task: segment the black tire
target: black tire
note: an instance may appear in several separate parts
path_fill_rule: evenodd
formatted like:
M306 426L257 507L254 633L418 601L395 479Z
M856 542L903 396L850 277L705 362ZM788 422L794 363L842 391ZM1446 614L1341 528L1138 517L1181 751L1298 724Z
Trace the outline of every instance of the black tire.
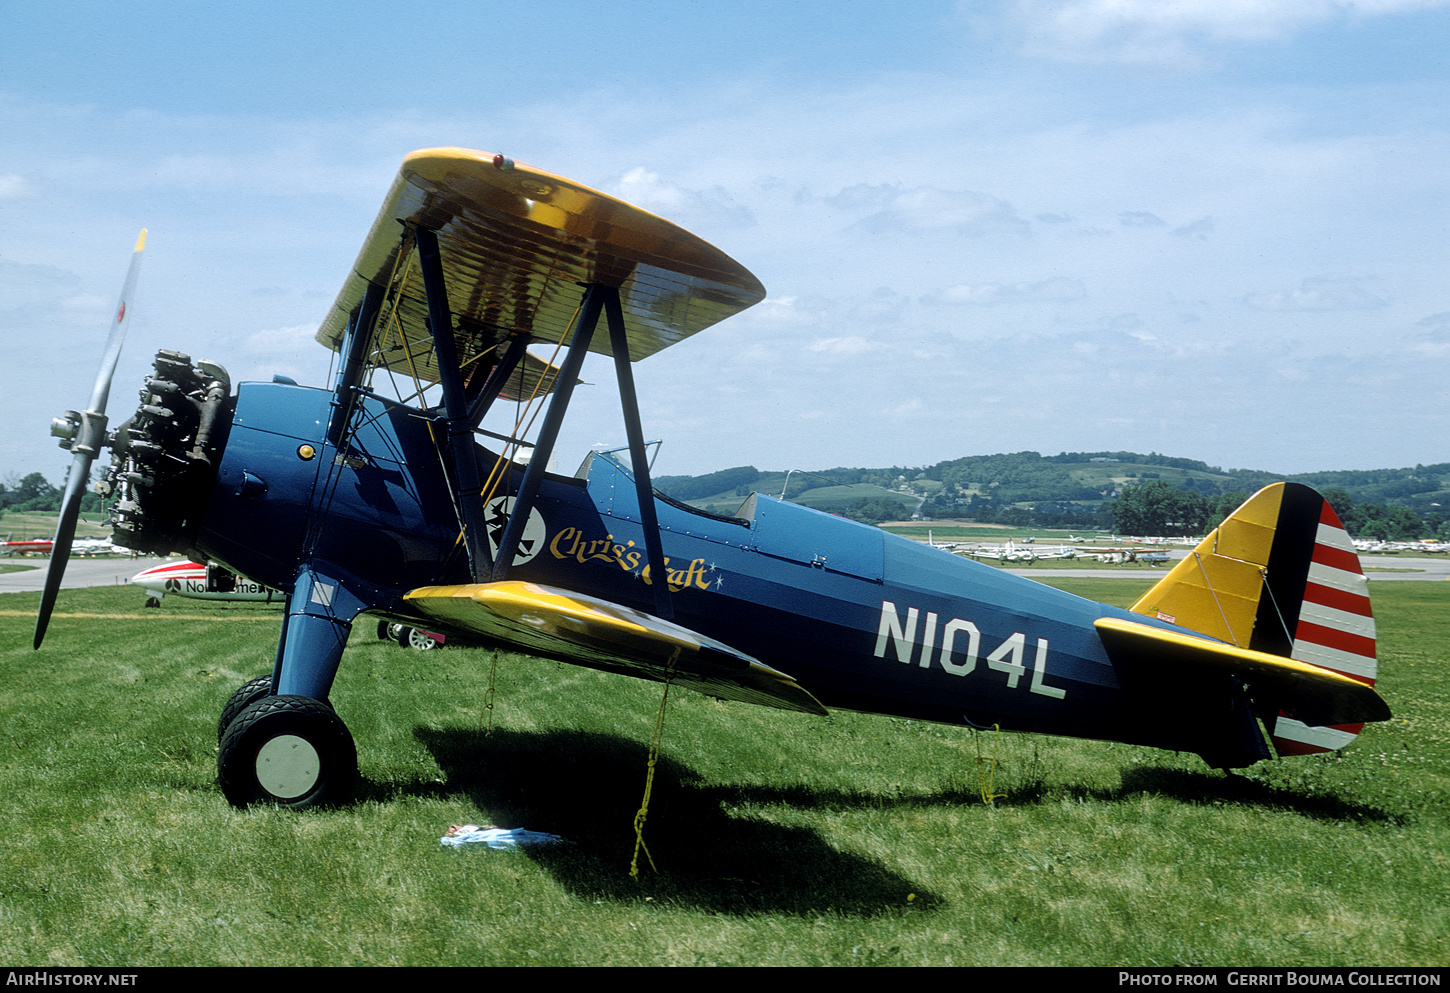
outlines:
M438 647L438 642L420 630L412 628L406 628L399 638L401 645L417 650L430 650Z
M377 636L379 640L387 641L392 639L390 631L390 623L386 620L379 620L377 628Z
M299 810L344 801L350 796L357 772L356 748L349 730L326 703L311 698L287 695L266 697L248 706L231 724L221 742L218 758L218 781L229 802L238 807L264 802Z
M272 691L272 675L254 679L244 684L233 693L222 709L217 729L218 743L222 740L228 727L247 707L258 700L270 695Z

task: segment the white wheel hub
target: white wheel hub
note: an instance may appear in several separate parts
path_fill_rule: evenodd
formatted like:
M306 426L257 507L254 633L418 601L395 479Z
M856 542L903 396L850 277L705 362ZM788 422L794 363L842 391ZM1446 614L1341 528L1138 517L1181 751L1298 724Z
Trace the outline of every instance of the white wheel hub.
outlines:
M256 759L256 774L259 785L270 795L279 799L287 800L302 796L311 790L320 779L321 765L319 753L307 739L295 735L285 734L269 739L258 752Z

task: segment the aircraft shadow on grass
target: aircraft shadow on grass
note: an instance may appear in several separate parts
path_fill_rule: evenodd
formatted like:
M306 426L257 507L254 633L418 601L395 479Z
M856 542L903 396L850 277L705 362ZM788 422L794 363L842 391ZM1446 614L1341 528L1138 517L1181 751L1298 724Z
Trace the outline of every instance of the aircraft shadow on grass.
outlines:
M944 899L872 859L833 848L814 829L782 825L731 812L733 806L784 805L807 811L963 807L982 803L975 790L952 788L915 796L791 786L710 785L686 764L662 755L657 762L644 837L658 873L641 851L637 880L626 873L636 850L632 825L642 797L647 761L647 745L622 736L577 730L523 731L417 728L414 735L433 755L444 775L444 784L405 784L401 792L443 796L462 794L496 823L561 835L570 845L530 850L530 855L576 896L635 901L645 897L722 913L839 913L865 917L938 908ZM1073 794L1110 803L1149 792L1188 804L1236 803L1282 809L1318 820L1397 821L1395 814L1329 794L1313 794L1221 775L1157 768L1125 770L1120 788L1097 790L1072 789ZM1009 786L994 802L999 806L1031 806L1048 795L1041 785ZM398 795L397 787L363 782L362 798L385 801Z
M627 875L635 851L634 818L642 800L648 748L640 742L609 734L563 730L536 733L420 728L414 734L433 754L447 780L440 795L461 793L499 825L553 833L570 840L568 845L530 849L530 856L579 897L632 900L644 897L721 913L837 913L862 916L929 910L941 904L941 898L871 859L834 849L813 829L776 824L729 812L728 803L780 802L803 807L865 807L879 805L875 796L824 791L707 785L687 765L661 755L656 764L644 839L658 872L640 852L638 879ZM359 794L385 799L397 793L363 782Z
M999 807L1031 806L1052 795L1065 795L1071 799L1115 803L1146 794L1160 796L1187 805L1217 805L1226 803L1282 810L1316 820L1340 821L1348 820L1400 824L1407 822L1403 816L1329 792L1315 792L1268 784L1238 775L1227 777L1219 773L1146 766L1124 769L1121 786L1114 788L1095 788L1074 784L1050 788L1039 780L1004 787L1002 792L994 795L994 804ZM925 799L933 805L947 801L945 794L936 794ZM973 794L964 797L969 803L978 798Z
M1262 783L1242 776L1224 777L1219 774L1160 768L1136 768L1124 772L1122 789L1108 792L1108 799L1121 799L1129 795L1152 794L1170 797L1186 804L1212 804L1224 802L1280 809L1316 820L1339 821L1347 820L1401 824L1407 820L1401 815L1330 792L1312 792Z
M636 847L632 825L642 797L647 761L647 745L621 736L583 731L521 732L419 727L414 735L435 756L446 783L405 785L402 791L444 796L462 793L497 824L553 833L570 840L570 845L530 851L532 857L579 897L636 900L644 896L719 913L840 913L865 917L940 907L944 899L873 860L833 848L813 829L783 825L730 812L733 806L784 805L808 811L961 807L982 803L975 790L955 788L914 795L790 786L709 784L686 764L662 755L657 761L644 838L659 873L640 852L638 880L626 875ZM1230 803L1280 809L1313 819L1398 822L1398 815L1332 794L1317 794L1214 774L1162 768L1130 768L1117 789L1070 788L1071 794L1110 803L1147 793L1192 805ZM1041 802L1049 790L1031 783L1006 788L994 801L999 806L1028 806ZM385 800L397 795L396 788L363 783L363 798Z

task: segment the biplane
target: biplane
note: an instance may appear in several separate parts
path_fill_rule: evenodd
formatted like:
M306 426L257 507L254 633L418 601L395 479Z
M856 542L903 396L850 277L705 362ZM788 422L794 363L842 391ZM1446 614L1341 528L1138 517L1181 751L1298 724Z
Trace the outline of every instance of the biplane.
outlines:
M1353 548L1328 503L1303 485L1277 483L1254 496L1129 610L1095 603L871 527L757 493L730 515L700 511L652 489L631 366L761 301L764 287L735 259L668 221L590 188L499 155L444 147L407 156L317 337L338 355L335 376L326 389L281 381L232 384L220 365L162 349L131 420L108 433L103 409L137 267L134 260L90 409L58 419L53 430L75 454L59 536L64 537L95 452L109 446L113 458L102 482L117 542L145 552L184 552L287 594L273 670L237 689L219 720L218 780L229 801L304 807L345 797L357 774L356 744L329 699L351 628L362 615L748 703L819 715L835 707L952 724L1125 742L1199 753L1212 767L1235 768L1287 753L1339 748L1390 711L1375 690L1374 622ZM628 446L620 456L592 452L572 475L548 469L586 351L613 358ZM543 413L538 430L483 431L482 420L500 400L528 399ZM67 556L55 554L34 637L40 647ZM533 344L556 349L548 361L526 350Z

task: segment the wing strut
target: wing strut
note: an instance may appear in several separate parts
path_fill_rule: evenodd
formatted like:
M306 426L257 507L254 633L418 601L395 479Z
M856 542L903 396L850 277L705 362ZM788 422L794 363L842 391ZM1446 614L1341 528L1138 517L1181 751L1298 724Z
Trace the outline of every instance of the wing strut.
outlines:
M456 352L456 346L436 233L419 226L415 231L418 256L427 298L429 330L434 344L454 471L453 485L472 577L479 582L495 568L484 537L486 533L482 501L477 498L482 488L474 451L472 423Z
M618 288L595 283L587 285L580 310L573 326L569 350L557 376L555 390L531 459L515 498L493 568L492 582L505 580L524 527L533 506L583 360L595 330L602 310L607 319L630 452L651 577L667 577L629 354L629 348ZM652 581L657 615L667 620L674 617L667 578Z
M469 414L471 426L476 429L524 356L527 346L532 338L526 333L518 332L511 339L508 347L503 356L495 366L480 390L469 402Z
M346 338L340 350L343 358L335 384L331 414L327 430L327 441L340 450L346 425L352 411L373 327L379 312L384 294L383 287L369 282L362 302L353 313L346 330Z
M536 498L586 352L589 346L606 295L618 291L593 282L585 288L583 300L571 330L571 342L563 364L556 378L556 387L523 479L518 490L502 537L499 542L491 579L495 582L505 579Z
M605 310L609 326L611 343L630 452L648 559L650 563L656 615L668 620L673 620L673 611L649 472L649 464L644 442L629 354L629 349L618 291L612 287L605 299Z

